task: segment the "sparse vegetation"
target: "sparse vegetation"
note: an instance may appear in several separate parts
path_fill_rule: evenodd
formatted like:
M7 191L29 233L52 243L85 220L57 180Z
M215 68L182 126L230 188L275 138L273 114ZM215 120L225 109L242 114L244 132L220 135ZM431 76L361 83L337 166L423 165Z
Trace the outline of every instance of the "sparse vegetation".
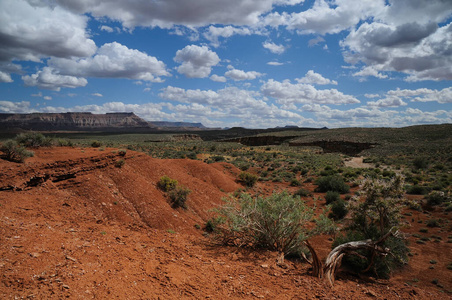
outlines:
M429 205L432 206L440 205L447 202L449 199L449 198L446 193L445 193L441 191L434 191L424 197L426 198L428 206Z
M371 248L364 248L356 250L359 255L346 255L344 258L344 263L359 271L370 272L380 277L388 277L393 269L398 266L407 262L407 255L409 251L406 245L406 240L395 231L400 227L400 216L401 206L403 199L403 180L399 175L388 180L375 180L367 179L363 182L362 187L364 202L357 201L350 209L352 214L352 219L347 228L344 235L338 237L335 241L333 246L337 246L348 242L370 240L375 241L377 247ZM390 251L391 255L384 255L389 253Z
M294 196L307 197L311 196L312 195L310 191L304 188L301 188L297 190L294 194Z
M121 168L125 165L125 161L124 159L120 159L115 162L115 167L120 168Z
M253 187L257 181L258 180L258 176L247 172L241 172L238 177L240 181L244 183L245 186L249 187Z
M99 141L92 141L91 143L91 147L96 148L98 148L102 146L102 143Z
M338 192L334 191L327 191L326 195L325 196L326 204L330 204L335 202L336 201L340 200L340 194Z
M180 207L185 209L186 207L186 202L188 195L192 192L187 188L179 186L174 187L176 188L171 189L168 193L169 198L172 206L176 208Z
M178 181L169 177L165 175L160 178L160 179L157 185L162 191L167 192L169 197L170 203L173 208L187 208L186 203L188 196L191 192L188 188L179 185Z
M276 193L268 197L258 197L254 198L248 194L242 194L238 199L234 198L227 198L225 205L218 209L218 213L225 219L222 225L221 236L223 242L235 244L241 246L248 245L254 247L261 247L277 251L286 255L302 252L302 242L312 234L312 230L306 228L306 224L310 221L313 215L313 210L297 197L292 196L286 192Z
M349 192L350 188L344 181L343 177L338 175L330 175L328 176L321 177L315 182L318 186L316 190L319 192L329 192L327 191L337 192L341 194L345 194L345 193Z
M174 189L178 184L178 181L173 179L172 179L166 175L162 176L157 184L157 185L162 191L167 192Z
M330 217L337 220L344 218L347 214L348 212L347 205L345 201L341 199L334 201L331 206L331 210Z
M31 151L29 151L24 147L18 144L16 141L11 140L3 143L0 149L4 154L6 160L14 162L22 163L24 162L26 158L34 156L34 153Z
M15 141L16 139L17 143L25 147L35 148L42 147L48 147L52 146L52 139L44 136L43 134L34 132L29 132L27 133L22 133L16 136Z

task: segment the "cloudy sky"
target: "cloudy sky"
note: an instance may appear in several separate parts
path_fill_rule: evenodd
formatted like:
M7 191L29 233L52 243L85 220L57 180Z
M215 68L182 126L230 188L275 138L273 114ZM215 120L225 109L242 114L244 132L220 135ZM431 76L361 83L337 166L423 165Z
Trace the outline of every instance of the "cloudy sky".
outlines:
M291 125L314 127L384 126L397 127L419 124L452 123L452 0L155 0L0 0L0 113L11 113L83 111L97 113L132 111L146 120L200 122L209 127L227 127L238 126L258 128Z

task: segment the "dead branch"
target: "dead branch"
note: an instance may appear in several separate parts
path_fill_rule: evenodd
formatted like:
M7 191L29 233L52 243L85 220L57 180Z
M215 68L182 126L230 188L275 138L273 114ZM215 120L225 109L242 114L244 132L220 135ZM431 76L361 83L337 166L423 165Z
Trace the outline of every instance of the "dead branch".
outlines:
M323 271L327 280L331 286L334 284L335 276L336 272L341 265L342 259L344 255L349 254L355 255L357 254L356 250L362 249L371 250L372 252L372 259L367 269L368 269L372 266L375 255L386 255L391 254L390 249L382 247L379 245L384 241L390 236L399 236L399 231L393 232L393 227L390 231L383 236L377 241L368 240L356 241L345 243L338 246L331 251L327 257Z
M323 266L322 262L319 258L315 250L309 242L307 239L304 243L307 247L311 253L312 259L312 261L308 261L311 265L313 268L313 276L320 278L324 277L323 276ZM305 259L307 259L306 256Z

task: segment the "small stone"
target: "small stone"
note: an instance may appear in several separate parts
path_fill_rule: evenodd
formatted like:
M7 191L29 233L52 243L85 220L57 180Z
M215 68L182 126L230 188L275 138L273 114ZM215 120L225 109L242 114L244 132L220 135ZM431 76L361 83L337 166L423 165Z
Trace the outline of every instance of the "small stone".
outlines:
M66 256L66 259L70 260L74 262L76 262L78 261L74 258L69 256Z

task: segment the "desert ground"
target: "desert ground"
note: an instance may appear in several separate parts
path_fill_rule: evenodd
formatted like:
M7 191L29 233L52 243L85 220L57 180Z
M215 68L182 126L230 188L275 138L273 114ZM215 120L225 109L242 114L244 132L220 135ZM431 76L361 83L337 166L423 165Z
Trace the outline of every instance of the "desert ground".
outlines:
M284 265L277 264L277 253L269 251L225 246L212 239L202 228L213 213L212 209L221 205L223 197L243 187L237 180L238 168L226 162L208 164L200 160L180 159L157 159L140 152L128 151L122 158L114 148L99 149L95 148L57 147L35 149L35 155L22 164L0 160L0 299L263 299L445 299L452 296L446 292L452 290L452 271L447 268L452 256L452 248L448 240L450 228L429 228L429 234L437 237L423 244L416 243L416 237L408 236L411 255L408 265L394 273L389 280L371 278L340 269L333 288L323 280L311 276L309 265L299 260L286 260ZM175 179L192 191L187 201L187 209L172 208L163 192L157 188L157 182L163 174ZM423 225L419 221L425 221L433 216L449 220L451 216L441 210L419 211L406 209L403 233L416 234ZM323 259L331 249L332 237L322 234L310 240ZM285 182L257 182L257 188L268 193L281 189L296 190ZM351 166L362 167L362 159L354 159ZM122 167L116 166L119 159L126 160ZM314 190L314 184L305 184L305 188Z

